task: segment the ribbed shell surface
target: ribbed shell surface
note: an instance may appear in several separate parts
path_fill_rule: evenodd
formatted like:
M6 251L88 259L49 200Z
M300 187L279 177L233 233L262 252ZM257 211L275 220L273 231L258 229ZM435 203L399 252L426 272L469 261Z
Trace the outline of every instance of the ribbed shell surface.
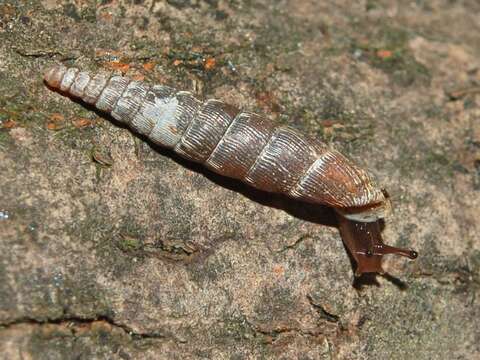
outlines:
M160 85L151 86L120 76L111 76L102 73L93 75L75 69L55 66L46 73L45 80L51 86L79 98L103 111L110 113L115 119L130 126L133 130L148 137L154 143L172 149L183 157L203 164L213 171L225 176L239 179L261 190L280 193L309 202L325 204L339 208L363 207L382 202L385 197L368 174L337 151L329 149L325 144L305 136L292 128L283 126L275 127L270 121L253 113L242 112L231 106L216 100L198 101L191 93Z

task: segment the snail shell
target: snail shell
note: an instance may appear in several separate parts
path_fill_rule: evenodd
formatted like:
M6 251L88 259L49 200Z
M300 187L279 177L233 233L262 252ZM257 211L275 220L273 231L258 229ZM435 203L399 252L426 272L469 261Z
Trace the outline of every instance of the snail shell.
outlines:
M369 174L337 151L315 139L307 137L291 127L276 126L265 118L250 112L240 111L232 106L217 100L200 101L188 92L161 85L150 85L121 76L100 73L91 75L76 68L67 68L63 66L54 66L45 73L45 82L52 88L80 99L109 114L114 118L159 145L171 149L186 159L200 163L216 173L237 179L263 191L281 193L293 198L308 202L332 206L347 223L345 232L354 233L349 227L354 222L377 222L390 212L390 202ZM352 256L360 263L363 251L365 257L384 255L368 241L368 249L353 250ZM367 271L380 272L382 265L369 266ZM352 247L345 242L351 251Z

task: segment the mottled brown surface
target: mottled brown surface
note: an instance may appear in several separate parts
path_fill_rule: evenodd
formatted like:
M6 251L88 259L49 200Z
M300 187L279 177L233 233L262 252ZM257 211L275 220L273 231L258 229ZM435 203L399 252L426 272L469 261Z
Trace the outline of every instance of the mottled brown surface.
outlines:
M480 4L476 1L422 1L394 4L389 1L258 1L142 0L128 1L4 1L0 2L0 355L6 359L360 359L440 359L444 358L473 359L480 356L479 296L480 272L480 92ZM329 212L261 193L214 175L148 144L93 112L46 89L41 80L42 71L56 61L90 70L113 67L132 76L191 90L203 97L214 97L253 111L268 113L278 124L286 123L325 140L370 168L392 195L395 213L387 222L384 234L389 243L417 248L421 257L415 262L391 258L384 267L406 284L380 277L377 285L352 288L352 270L336 229Z

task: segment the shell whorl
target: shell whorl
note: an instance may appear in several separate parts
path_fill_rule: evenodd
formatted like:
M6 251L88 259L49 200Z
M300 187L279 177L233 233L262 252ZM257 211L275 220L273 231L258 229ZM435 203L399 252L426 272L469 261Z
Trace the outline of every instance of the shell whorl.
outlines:
M332 206L344 216L359 221L374 221L385 216L389 209L389 202L368 173L342 155L321 142L303 135L294 129L284 126L276 127L266 119L250 112L244 112L217 100L198 101L191 93L160 85L151 86L125 77L100 73L93 75L74 68L55 66L46 71L45 80L48 85L78 98L111 115L115 119L126 124L135 131L146 136L154 143L172 149L183 157L203 164L214 172L243 181L252 186L264 191L281 193L300 200Z

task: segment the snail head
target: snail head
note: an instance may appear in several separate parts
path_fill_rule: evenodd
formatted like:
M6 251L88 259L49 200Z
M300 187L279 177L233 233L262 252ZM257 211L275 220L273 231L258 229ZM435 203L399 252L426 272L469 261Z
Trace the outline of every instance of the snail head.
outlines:
M390 246L383 243L381 232L380 220L372 222L358 222L347 219L339 215L340 231L343 240L351 255L356 262L357 266L355 273L356 277L364 273L376 273L383 274L385 273L382 267L382 256L389 254L393 254L403 256L413 260L418 257L418 253L414 250Z

